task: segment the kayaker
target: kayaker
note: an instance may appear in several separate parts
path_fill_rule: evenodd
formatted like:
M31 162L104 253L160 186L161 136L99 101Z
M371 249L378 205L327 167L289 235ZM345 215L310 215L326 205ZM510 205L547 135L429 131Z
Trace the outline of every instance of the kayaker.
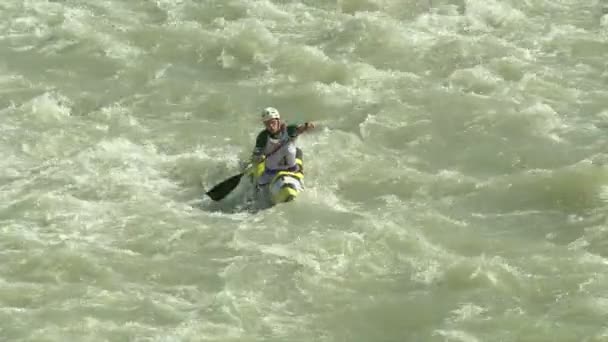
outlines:
M252 163L257 164L265 160L265 169L257 184L258 188L265 186L269 183L277 172L281 171L302 172L296 162L296 155L300 158L302 153L295 143L297 136L314 128L316 126L311 122L307 122L303 124L288 124L281 120L279 111L275 108L271 107L266 107L261 114L261 119L265 127L257 136L251 159Z

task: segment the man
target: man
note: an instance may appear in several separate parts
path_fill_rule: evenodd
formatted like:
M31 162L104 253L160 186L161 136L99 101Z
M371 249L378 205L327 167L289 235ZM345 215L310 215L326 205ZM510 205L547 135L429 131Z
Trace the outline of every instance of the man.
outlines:
M299 135L314 128L314 123L308 122L301 125L288 125L282 121L278 110L272 107L267 107L262 111L261 118L265 128L258 134L252 156L252 163L257 164L265 160L265 169L262 175L258 180L258 188L266 186L279 171L289 171L293 172L300 171L296 159L297 155L301 159L301 150L295 146L295 138Z

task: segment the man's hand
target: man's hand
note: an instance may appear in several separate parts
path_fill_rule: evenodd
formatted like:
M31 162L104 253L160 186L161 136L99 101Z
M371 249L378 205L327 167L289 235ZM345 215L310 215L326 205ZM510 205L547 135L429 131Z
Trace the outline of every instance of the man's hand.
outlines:
M302 125L299 126L297 130L297 135L301 134L305 132L314 128L315 128L315 124L311 122L307 122Z

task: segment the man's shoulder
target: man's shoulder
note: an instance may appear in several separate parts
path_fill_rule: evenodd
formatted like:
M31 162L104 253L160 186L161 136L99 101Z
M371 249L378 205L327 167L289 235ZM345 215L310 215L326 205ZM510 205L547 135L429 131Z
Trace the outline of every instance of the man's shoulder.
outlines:
M269 132L265 129L261 130L257 133L257 139L264 138L266 138L269 134Z
M287 133L290 137L294 137L297 136L297 130L299 125L297 124L290 124L286 126L286 129Z
M256 140L256 147L259 148L263 148L266 144L268 140L269 135L268 131L264 129L265 130L261 130L257 135Z

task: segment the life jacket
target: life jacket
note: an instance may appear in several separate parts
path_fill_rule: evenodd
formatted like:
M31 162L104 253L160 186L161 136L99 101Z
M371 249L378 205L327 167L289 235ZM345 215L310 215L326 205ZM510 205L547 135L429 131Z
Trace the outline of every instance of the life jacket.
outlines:
M296 157L297 149L294 141L290 139L286 125L282 125L281 129L276 137L272 137L267 130L262 131L258 136L258 139L262 139L266 141L261 150L253 151L259 154L267 155L265 162L266 168L271 171L292 170L297 166Z

